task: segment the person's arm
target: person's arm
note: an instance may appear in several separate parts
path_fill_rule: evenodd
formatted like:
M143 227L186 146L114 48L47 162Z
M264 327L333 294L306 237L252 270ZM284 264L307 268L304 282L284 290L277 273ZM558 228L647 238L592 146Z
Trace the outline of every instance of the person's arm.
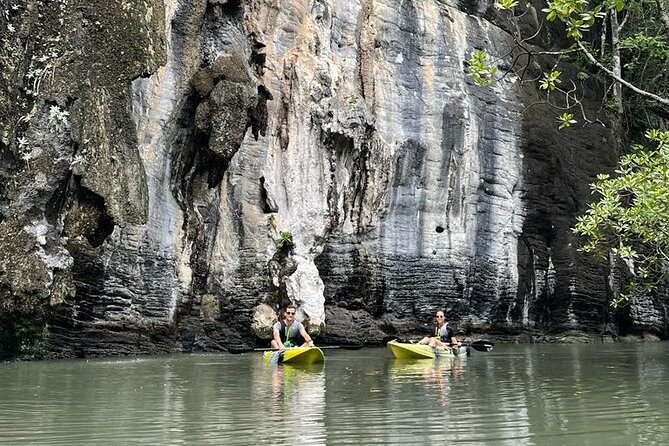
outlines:
M285 350L286 347L284 345L281 340L279 330L275 328L273 328L273 337L275 342L280 350Z
M308 346L313 347L314 345L313 339L310 336L306 331L304 327L302 327L300 333L300 334L303 338L307 344Z
M456 337L453 328L449 326L448 328L450 337L451 345L454 346L460 346L461 344Z

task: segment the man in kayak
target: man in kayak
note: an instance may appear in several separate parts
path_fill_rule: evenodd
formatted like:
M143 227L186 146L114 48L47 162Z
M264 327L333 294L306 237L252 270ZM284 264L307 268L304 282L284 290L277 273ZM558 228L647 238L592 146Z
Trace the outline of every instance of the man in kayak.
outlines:
M436 336L430 337L426 337L417 343L420 344L426 344L432 347L439 346L459 347L461 344L455 336L454 330L447 324L444 312L442 311L437 311L436 316L437 325L434 332Z
M273 327L273 338L271 342L271 347L283 350L290 347L313 347L314 343L312 339L305 329L302 323L295 320L296 308L294 304L289 304L284 311L284 319L275 323Z

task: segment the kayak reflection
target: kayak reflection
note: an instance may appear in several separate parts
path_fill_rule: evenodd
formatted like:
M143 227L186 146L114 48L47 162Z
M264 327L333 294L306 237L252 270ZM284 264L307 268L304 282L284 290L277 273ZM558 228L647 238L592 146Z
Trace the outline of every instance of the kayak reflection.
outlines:
M451 389L451 385L453 381L464 377L465 369L463 366L464 361L458 359L453 357L444 357L433 360L405 360L395 359L391 361L389 369L390 382L404 386L414 385L421 382L425 384L427 388L426 394L433 395L438 395L440 404L446 407L449 403L449 396Z
M270 365L267 372L271 374L271 404L269 416L275 430L284 432L286 436L285 442L295 444L322 444L326 438L325 421L325 379L323 363L318 364L294 366L285 364L281 365Z

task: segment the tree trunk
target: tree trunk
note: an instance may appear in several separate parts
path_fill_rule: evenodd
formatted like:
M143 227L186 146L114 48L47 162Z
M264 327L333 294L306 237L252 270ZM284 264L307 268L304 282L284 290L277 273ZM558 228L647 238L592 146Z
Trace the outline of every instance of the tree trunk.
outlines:
M614 78L622 78L620 47L620 30L618 18L618 12L613 8L610 13L611 25L612 47L611 49L613 58L613 65L612 70L614 74ZM622 92L622 84L619 82L615 82L613 88L613 95L616 102L616 109L620 115L623 111Z
M602 22L600 49L600 60L603 59L606 53L606 52L607 26L609 17L608 10Z
M659 9L661 19L664 25L666 31L669 33L669 5L666 0L657 0L657 4Z

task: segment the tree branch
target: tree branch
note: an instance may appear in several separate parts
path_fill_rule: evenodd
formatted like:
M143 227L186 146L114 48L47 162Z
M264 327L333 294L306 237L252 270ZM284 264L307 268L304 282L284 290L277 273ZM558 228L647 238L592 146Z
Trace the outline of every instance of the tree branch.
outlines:
M622 22L619 23L618 27L619 33L623 31L622 30L631 14L631 13L628 12L623 19Z
M583 45L580 41L576 41L578 46L586 57L597 67L625 87L637 93L654 101L669 107L669 99L661 97L657 95L641 89L635 86L621 77L614 75L614 73L595 58Z
M656 76L655 76L650 80L650 84L653 84L660 80L665 74L665 73L669 72L669 59L667 60L666 60L663 66Z

